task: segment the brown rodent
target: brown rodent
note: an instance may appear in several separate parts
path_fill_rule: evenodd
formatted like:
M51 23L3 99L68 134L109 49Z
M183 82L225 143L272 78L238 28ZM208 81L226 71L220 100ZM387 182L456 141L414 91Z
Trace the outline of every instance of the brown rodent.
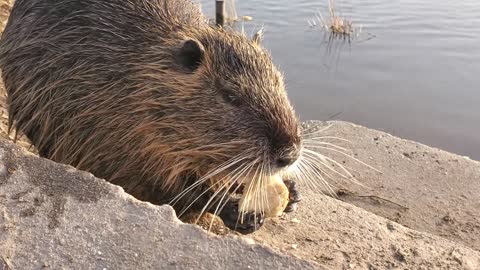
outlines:
M9 126L26 135L37 148L41 156L85 170L120 186L137 198L158 204L171 203L178 213L207 211L219 214L228 226L244 232L255 230L262 221L257 212L253 217L238 221L238 200L232 199L239 186L248 181L258 181L251 192L262 196L262 180L283 170L298 158L302 142L298 120L287 98L282 75L272 63L270 56L260 45L258 39L250 39L240 33L208 25L198 7L187 0L16 0L0 44L0 65L8 96Z

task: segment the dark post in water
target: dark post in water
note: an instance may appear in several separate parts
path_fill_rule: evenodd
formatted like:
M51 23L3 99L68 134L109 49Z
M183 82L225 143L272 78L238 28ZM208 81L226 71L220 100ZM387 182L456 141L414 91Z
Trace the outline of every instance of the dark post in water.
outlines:
M216 25L221 26L225 25L224 24L225 18L225 1L223 0L216 0Z

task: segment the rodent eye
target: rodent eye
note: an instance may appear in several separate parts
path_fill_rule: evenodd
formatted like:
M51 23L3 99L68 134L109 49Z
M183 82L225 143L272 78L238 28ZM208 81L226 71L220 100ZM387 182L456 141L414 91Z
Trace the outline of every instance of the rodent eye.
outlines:
M233 106L237 106L241 105L241 101L240 97L237 96L233 91L229 90L226 90L222 91L222 96L224 100L228 103L232 104Z

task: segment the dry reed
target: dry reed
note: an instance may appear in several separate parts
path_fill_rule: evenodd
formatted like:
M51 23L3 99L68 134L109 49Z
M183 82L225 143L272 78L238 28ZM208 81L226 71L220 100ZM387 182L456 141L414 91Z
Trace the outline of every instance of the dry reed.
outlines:
M328 0L328 16L326 19L319 10L315 15L315 18L311 20L308 20L309 25L312 27L319 25L327 32L334 36L346 38L350 38L357 35L361 32L361 27L358 28L354 27L352 20L348 20L342 15L337 12L337 8L334 0Z

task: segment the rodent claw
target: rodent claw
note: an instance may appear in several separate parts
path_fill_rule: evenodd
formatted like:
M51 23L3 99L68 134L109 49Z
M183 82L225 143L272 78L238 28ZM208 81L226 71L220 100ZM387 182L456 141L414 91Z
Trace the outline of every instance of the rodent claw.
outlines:
M301 201L301 197L299 192L297 188L296 182L292 180L284 180L284 183L287 187L289 191L289 201L286 208L285 208L284 212L292 212L296 211L298 207L297 203Z
M239 201L235 200L231 200L233 201L228 202L220 214L220 217L228 228L236 231L243 234L247 234L252 233L259 229L264 223L264 215L260 213L256 214L252 212L245 213L243 216L243 223L242 218L238 210Z

